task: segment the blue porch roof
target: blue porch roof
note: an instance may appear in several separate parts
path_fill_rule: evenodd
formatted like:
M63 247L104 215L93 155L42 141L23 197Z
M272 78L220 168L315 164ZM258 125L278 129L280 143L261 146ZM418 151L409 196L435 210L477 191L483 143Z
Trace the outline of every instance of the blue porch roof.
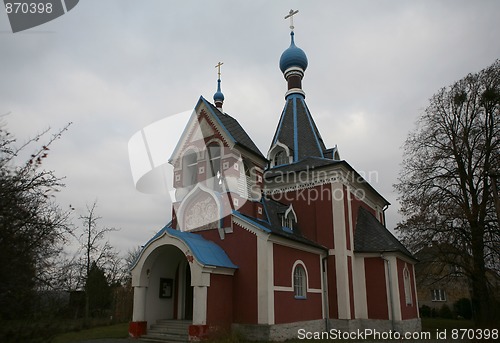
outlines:
M193 254L197 261L204 265L235 269L239 269L229 258L224 250L220 246L213 242L206 239L200 235L195 233L180 231L172 228L167 225L161 230L146 244L145 248L152 242L164 235L165 233L181 240L187 245Z

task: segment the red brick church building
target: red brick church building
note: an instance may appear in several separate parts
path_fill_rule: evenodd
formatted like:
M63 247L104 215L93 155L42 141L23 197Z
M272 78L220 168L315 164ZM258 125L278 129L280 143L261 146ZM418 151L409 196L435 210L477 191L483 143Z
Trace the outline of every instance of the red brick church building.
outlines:
M191 339L222 330L238 331L249 339L264 340L281 340L297 337L300 327L309 331L350 330L369 328L381 330L415 331L420 329L414 268L415 258L386 228L384 212L390 204L340 156L337 147L327 148L306 103L301 83L308 64L306 53L295 45L292 30L290 47L283 52L279 64L287 83L284 106L273 138L266 156L261 152L235 118L224 112L220 76L213 104L201 96L170 160L174 170L175 199L172 210L172 221L147 242L133 268L134 308L129 334L169 339L175 334Z

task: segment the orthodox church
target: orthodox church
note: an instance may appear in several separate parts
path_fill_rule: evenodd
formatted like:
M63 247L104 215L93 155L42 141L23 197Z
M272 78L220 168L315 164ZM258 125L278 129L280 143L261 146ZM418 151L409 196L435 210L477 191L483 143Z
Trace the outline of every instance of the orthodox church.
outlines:
M298 337L298 329L314 332L336 329L347 331L369 328L385 331L420 331L414 267L417 259L386 229L384 212L390 204L341 157L337 147L327 148L305 100L302 80L308 65L306 54L296 44L292 25L290 46L282 53L279 64L287 84L285 103L267 154L262 153L236 119L224 111L220 75L213 103L201 97L169 161L174 167L173 184L176 192L172 208L172 221L146 243L132 270L132 283L134 290L133 318L129 330L131 336L170 340L175 337L193 340L221 332L236 331L251 340L281 340Z

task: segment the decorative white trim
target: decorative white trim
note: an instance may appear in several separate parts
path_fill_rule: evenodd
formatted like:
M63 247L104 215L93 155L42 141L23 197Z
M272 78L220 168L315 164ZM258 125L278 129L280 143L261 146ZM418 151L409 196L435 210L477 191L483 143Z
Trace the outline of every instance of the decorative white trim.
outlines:
M274 286L274 291L279 291L290 292L294 292L294 291L293 287L285 286Z
M190 203L190 199L195 196L199 192L204 192L209 194L214 200L217 206L218 211L219 215L221 210L221 205L219 200L217 196L213 190L207 187L201 183L197 183L193 188L183 199L177 211L177 223L181 231L185 231L184 215L187 208L189 208L188 204Z
M274 324L274 306L271 307L271 304L274 304L274 294L269 285L272 281L273 277L272 262L273 258L272 251L272 243L270 243L264 238L257 237L257 297L258 301L257 305L258 317L258 324Z
M233 168L238 171L239 171L239 164L237 161L235 164L234 162Z
M289 147L277 140L277 141L270 149L268 153L268 159L270 162L271 167L275 167L274 160L276 153L277 155L277 151L279 152L278 148L282 149L285 151L286 155L288 158L289 163L291 163L292 159L292 157L290 153Z
M268 299L268 314L269 324L275 324L275 320L274 297L274 291L272 291L274 283L274 244L268 240L267 241L268 267L267 290L269 290L268 293L269 298Z
M349 231L350 247L349 251L352 252L354 251L354 230L352 218L352 202L350 186L348 184L346 187L347 199L348 215L347 222L348 226L347 227ZM354 270L353 273L354 275Z
M346 226L346 222L343 197L339 199L332 197L331 206L332 204L333 222L333 231L335 246L335 261L337 284L338 313L339 319L351 319L350 302L350 296L349 286L347 250L346 247L346 234L345 230ZM343 192L343 185L341 182L331 183L331 189L332 195L339 191Z
M353 172L342 165L333 165L331 167L319 170L313 169L307 169L292 173L279 175L267 182L263 190L264 194L276 194L296 191L315 187L321 185L339 182L344 185L349 186L352 194L365 193L363 200L370 208L374 209L385 206L386 203L380 201L384 200L376 191L373 187L368 186L364 183L359 183L354 176L357 176ZM274 180L281 178L285 180L276 183ZM298 183L293 179L298 178ZM290 181L286 182L288 178Z
M285 99L288 95L293 94L298 94L296 93L303 95L305 98L305 93L302 89L298 88L293 88L289 90L285 93Z
M402 320L399 285L398 278L397 258L394 256L386 256L387 260L389 260L389 266L391 269L390 276L391 274L392 296L392 303L394 306L394 320Z
M307 252L320 255L322 257L326 257L326 253L325 250L298 242L278 236L274 235L269 237L269 241L273 242L273 243L288 247Z
M204 166L200 166L198 169L198 174L204 174L205 170L205 167Z
M274 286L274 291L289 292L294 292L294 288L293 287L281 286ZM312 288L307 288L306 292L309 293L323 293L323 291L322 289Z
M224 161L222 166L223 170L225 170L229 168L229 163L228 161Z
M204 102L200 100L190 117L186 126L168 162L175 164L180 155L189 148L188 144L192 144L192 141L188 141L188 138L191 138L196 126L201 130L201 125L199 119L203 110L206 114L206 120L205 120L212 130L217 133L222 137L222 140L213 137L209 142L205 143L205 147L213 141L219 141L221 147L227 146L229 149L233 149L235 142L221 127L217 120L213 116L210 109L206 106ZM199 158L203 158L200 153Z
M322 289L312 288L308 288L307 291L309 293L321 293L323 292Z
M291 283L293 291L295 291L294 288L295 287L294 280L294 276L296 267L299 265L302 267L305 273L306 281L305 286L305 296L307 299L307 293L309 290L309 277L307 268L305 264L302 260L296 260L293 265L292 268L291 279Z
M284 216L286 219L291 212L293 216L294 217L294 221L297 222L298 220L297 221L297 216L293 208L293 204L290 204L290 205L286 211L285 210Z
M313 188L319 185L330 184L338 181L338 177L330 177L332 178L320 179L308 182L291 185L287 187L281 187L272 189L266 188L263 189L264 194L269 195L290 192L304 189Z
M413 306L412 286L411 283L411 274L409 270L406 261L405 264L403 268L403 281L404 291L405 301L405 305L409 306Z
M259 237L260 236L267 236L271 234L263 231L262 230L262 229L250 222L248 222L241 218L233 215L232 218L232 223L233 223L239 226L243 229Z
M359 257L357 256L353 258L353 288L355 295L354 300L356 319L368 319L367 297L366 290L365 263L364 257Z
M206 325L207 309L207 286L193 286L193 325Z

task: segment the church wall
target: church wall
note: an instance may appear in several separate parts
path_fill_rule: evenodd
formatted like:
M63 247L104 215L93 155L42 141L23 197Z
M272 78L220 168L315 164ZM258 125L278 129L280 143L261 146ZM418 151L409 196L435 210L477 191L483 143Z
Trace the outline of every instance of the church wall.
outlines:
M275 324L278 324L319 319L323 318L322 317L321 259L319 255L284 246L275 243L273 247L274 279L274 287L275 285L274 298ZM296 299L293 287L293 269L294 265L298 260L302 261L305 267L307 276L307 290L306 299Z
M292 204L298 220L298 227L301 233L307 238L329 248L334 248L332 208L331 204L332 196L331 188L329 184L319 185L309 188L271 195L272 198L284 204L288 205Z
M292 287L293 278L292 277L293 270L292 269L295 262L299 260L303 262L307 270L308 282L308 288L319 289L321 288L321 275L320 256L316 254L281 245L275 243L273 247L274 279L274 286Z
M252 233L233 223L233 233L227 234L222 241L217 230L210 230L197 232L203 237L216 243L225 251L232 262L238 266L233 277L233 322L238 323L257 323L257 258L257 237Z
M399 295L401 314L402 320L417 318L418 316L418 307L416 303L415 285L412 265L398 258L397 259L397 271L398 275ZM410 274L410 280L412 300L412 305L406 305L403 271L406 263Z
M211 274L210 281L210 286L207 290L207 323L210 327L214 327L218 330L229 330L233 319L233 307L232 303L233 299L233 277L229 275Z
M366 298L368 310L368 319L389 319L389 314L387 294L385 272L385 261L379 257L366 257L364 260L365 267L366 293Z

